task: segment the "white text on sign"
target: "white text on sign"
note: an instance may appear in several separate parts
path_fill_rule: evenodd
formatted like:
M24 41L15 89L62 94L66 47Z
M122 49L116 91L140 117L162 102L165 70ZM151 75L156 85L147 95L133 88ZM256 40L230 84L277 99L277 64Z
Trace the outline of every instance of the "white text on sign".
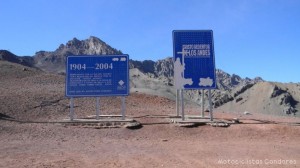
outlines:
M211 48L209 44L189 44L185 45L182 45L182 50L185 52L183 52L185 57L210 57L211 53L210 52L210 48Z

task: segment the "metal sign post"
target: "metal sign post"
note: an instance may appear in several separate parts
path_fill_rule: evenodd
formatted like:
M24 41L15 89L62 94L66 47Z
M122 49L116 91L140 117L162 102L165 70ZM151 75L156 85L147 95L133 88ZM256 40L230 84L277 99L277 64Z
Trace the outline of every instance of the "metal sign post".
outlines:
M213 110L212 106L211 95L211 91L209 88L208 92L209 102L209 110L210 116L210 120L213 121L213 111L211 110Z
M70 120L73 121L74 119L74 99L72 96L70 99Z
M99 120L100 110L100 99L98 96L96 99L96 120Z
M180 91L180 95L181 109L182 119L184 122L185 118L184 107L184 102L183 89L181 89Z
M202 89L201 97L202 103L202 108L201 117L204 118L204 104L205 106L204 99L204 89Z
M125 120L126 107L125 102L125 98L124 95L121 99L122 105L121 110L122 120Z
M179 113L180 101L179 103L180 99L180 90L178 89L176 89L176 116L178 117L180 115Z

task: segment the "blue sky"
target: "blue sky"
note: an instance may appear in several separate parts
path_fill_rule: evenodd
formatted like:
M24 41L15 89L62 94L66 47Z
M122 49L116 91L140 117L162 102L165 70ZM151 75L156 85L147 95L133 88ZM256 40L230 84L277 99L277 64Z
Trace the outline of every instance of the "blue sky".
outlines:
M172 30L193 30L212 29L214 33L216 67L229 73L252 78L259 76L268 81L289 82L300 82L300 0L185 0L56 0L0 0L0 49L8 50L17 55L33 55L39 50L54 51L60 44L64 44L75 37L81 41L95 35L113 47L129 55L132 60L158 60L173 55L172 42Z

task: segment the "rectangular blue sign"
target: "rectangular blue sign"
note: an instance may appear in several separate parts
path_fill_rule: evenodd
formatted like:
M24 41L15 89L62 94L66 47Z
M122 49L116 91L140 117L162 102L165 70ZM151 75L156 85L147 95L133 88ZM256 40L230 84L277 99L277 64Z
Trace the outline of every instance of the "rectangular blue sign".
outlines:
M174 70L174 81L176 89L215 89L216 87L215 62L214 49L213 34L212 30L191 30L187 31L183 30L173 30L173 48Z
M91 97L106 96L127 96L129 93L129 68L128 64L129 60L129 55L96 55L94 56L68 56L66 62L66 93L65 93L67 97L86 97L93 96Z

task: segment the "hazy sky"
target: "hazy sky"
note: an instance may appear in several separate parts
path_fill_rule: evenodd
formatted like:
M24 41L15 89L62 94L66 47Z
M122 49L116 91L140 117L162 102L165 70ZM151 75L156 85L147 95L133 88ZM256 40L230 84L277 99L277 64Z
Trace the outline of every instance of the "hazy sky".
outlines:
M39 50L54 51L60 44L64 44L75 37L81 41L95 35L113 47L129 55L132 60L158 60L173 55L172 42L172 30L193 30L212 29L214 33L216 67L229 73L252 78L259 76L268 81L291 82L300 82L300 0L169 0L0 0L0 49L8 50L17 55L33 55Z

